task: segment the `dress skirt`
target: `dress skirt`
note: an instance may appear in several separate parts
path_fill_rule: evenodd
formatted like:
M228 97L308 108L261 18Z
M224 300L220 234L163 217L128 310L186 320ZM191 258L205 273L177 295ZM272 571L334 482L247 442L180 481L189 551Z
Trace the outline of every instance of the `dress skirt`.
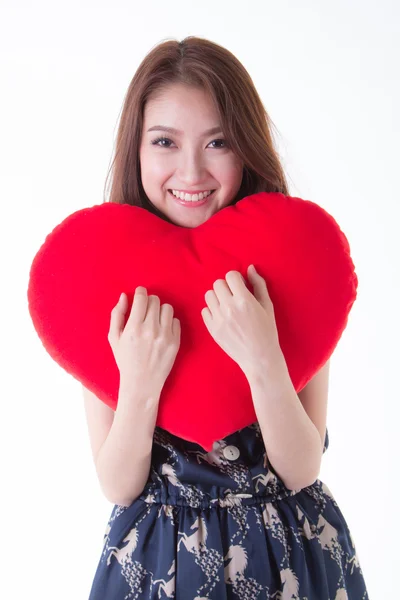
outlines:
M178 600L349 600L369 600L361 567L347 523L329 488L319 479L309 486L299 490L288 490L269 462L258 421L214 443L213 450L207 453L200 445L182 439L159 427L155 428L149 479L142 493L129 507L114 505L105 531L100 558L93 580L89 600L157 600L167 598ZM326 430L324 453L328 447L329 438Z

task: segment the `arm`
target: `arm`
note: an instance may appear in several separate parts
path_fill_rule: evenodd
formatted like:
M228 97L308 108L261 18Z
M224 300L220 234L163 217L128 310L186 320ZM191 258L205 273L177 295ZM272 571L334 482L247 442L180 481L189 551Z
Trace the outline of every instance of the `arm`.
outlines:
M156 425L161 392L175 360L180 344L180 321L173 316L174 310L170 304L160 304L160 297L153 295L148 296L146 287L137 286L131 308L128 315L128 298L125 292L121 294L119 300L112 310L108 338L120 375L117 407L114 415L110 413L109 407L100 407L100 401L87 390L86 405L92 449L99 481L106 497L115 504L128 506L142 493L150 474L154 432Z
M325 364L307 385L297 394L290 379L285 359L277 361L274 365L256 365L253 371L247 375L251 390L254 405L269 460L287 488L293 490L301 489L315 482L320 471L326 428L329 367L329 360Z
M109 501L115 504L129 506L142 492L147 481L150 471L152 444L158 409L159 396L152 398L151 394L133 392L127 389L120 389L118 403L115 413L93 394L84 388L85 403L93 454L96 470L102 490ZM112 419L110 411L114 414Z

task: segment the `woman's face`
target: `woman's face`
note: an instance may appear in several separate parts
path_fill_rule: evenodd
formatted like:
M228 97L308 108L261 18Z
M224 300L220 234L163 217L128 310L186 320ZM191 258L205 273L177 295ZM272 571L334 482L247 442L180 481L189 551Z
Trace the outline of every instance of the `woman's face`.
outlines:
M157 95L149 99L145 106L142 138L140 146L140 164L142 184L147 195L153 205L161 211L175 224L184 227L193 228L203 223L218 211L231 203L240 188L243 171L243 163L232 151L224 140L216 108L207 93L200 89L181 84L172 84Z

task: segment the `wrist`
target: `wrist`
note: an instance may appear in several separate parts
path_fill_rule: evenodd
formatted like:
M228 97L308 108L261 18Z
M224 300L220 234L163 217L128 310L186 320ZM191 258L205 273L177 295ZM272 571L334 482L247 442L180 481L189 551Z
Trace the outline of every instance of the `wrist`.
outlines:
M261 356L251 361L242 369L248 380L250 387L262 384L266 381L268 381L270 385L275 380L281 383L283 378L290 378L286 362L282 353L281 352L272 357Z
M148 386L146 386L138 382L133 382L130 380L121 380L120 383L118 397L118 403L147 407L151 408L153 405L158 405L161 393L161 390Z

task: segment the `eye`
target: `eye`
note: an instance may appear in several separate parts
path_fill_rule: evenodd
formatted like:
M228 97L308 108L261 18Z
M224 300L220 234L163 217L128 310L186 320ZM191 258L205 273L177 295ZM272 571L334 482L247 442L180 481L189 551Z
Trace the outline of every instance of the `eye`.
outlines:
M216 143L220 143L224 144L223 146L219 146L215 147L214 145L215 150L216 149L227 147L227 144L226 140L222 139L216 139L209 143L212 144L216 142Z
M151 141L151 144L154 145L159 145L162 147L169 148L169 146L164 144L159 144L159 142L173 142L169 138L162 136Z
M165 148L170 148L169 144L173 143L172 140L164 136L161 136L151 141L152 146L153 145L158 145ZM214 149L222 149L227 148L227 144L226 140L222 139L216 139L211 141L210 144L214 144L216 143L221 145L215 146L214 145Z

